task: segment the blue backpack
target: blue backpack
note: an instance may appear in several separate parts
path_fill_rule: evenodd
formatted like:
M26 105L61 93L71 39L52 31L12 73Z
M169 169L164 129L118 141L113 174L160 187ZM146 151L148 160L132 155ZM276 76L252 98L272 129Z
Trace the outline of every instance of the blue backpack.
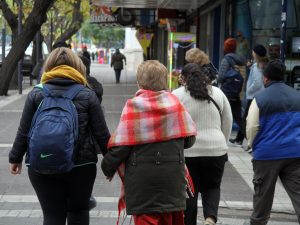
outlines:
M29 133L28 147L29 161L30 167L37 172L44 174L54 174L67 172L71 170L73 166L73 154L76 141L78 137L78 116L76 108L72 101L73 99L84 87L83 85L77 84L73 85L61 95L54 95L46 84L41 87L45 95L45 96L34 115Z
M231 58L225 56L225 58L228 62L230 66L229 70L226 72L224 81L223 82L221 86L221 89L228 98L235 98L233 99L239 98L239 95L243 87L244 79L238 70L234 68L235 63L233 61Z

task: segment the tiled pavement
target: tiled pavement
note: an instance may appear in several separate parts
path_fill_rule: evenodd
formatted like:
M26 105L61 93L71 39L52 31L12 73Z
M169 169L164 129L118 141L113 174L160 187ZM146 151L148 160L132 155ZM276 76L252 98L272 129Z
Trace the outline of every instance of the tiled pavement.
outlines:
M28 180L25 168L22 174L18 176L12 176L8 172L7 154L12 145L22 111L26 95L31 89L24 89L24 93L21 97L15 92L9 92L12 94L7 97L0 97L0 225L10 225L41 224L41 211L36 199L34 192ZM229 159L224 173L220 206L220 224L237 224L241 225L247 219L251 213L252 205L252 177L251 156L241 148L234 147L230 147L228 151ZM104 85L104 92L103 103L105 110L105 115L110 131L113 131L117 125L125 100L133 96L137 88L134 73L128 71L123 73L121 77L121 84L118 85L114 83L114 73L108 66L92 64L92 74ZM107 183L101 172L99 170L94 189L94 193L99 203L97 207L91 212L91 224L115 224L116 210L116 202L119 192L119 182L116 178L112 183ZM270 224L282 224L283 221L286 225L298 224L290 200L279 182L277 185L272 217ZM201 207L199 210L199 223L201 220ZM124 223L129 225L129 219Z

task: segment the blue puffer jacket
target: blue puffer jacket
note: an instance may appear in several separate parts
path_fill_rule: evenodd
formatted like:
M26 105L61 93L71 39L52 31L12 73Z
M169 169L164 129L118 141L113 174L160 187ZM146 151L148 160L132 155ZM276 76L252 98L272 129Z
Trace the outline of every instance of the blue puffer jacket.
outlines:
M296 158L300 157L300 93L282 82L271 82L265 90L255 95L256 102L259 109L259 120L260 128L254 139L253 146L254 152L252 157L256 160L271 160L292 158Z

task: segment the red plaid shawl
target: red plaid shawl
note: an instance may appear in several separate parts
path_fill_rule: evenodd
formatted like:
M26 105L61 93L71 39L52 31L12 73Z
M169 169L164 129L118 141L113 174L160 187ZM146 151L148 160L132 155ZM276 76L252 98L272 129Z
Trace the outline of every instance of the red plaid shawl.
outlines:
M119 124L116 130L111 137L108 144L108 148L111 148L115 146L128 146L165 141L177 138L181 138L196 135L196 128L194 123L189 114L175 96L169 92L165 91L154 92L154 91L140 89L132 99L128 100L123 110ZM120 214L126 207L124 196L124 184L125 166L123 162L117 170L122 182L120 197L118 205L118 212L119 210L117 225L119 222ZM192 192L194 191L192 181L186 166L186 177L188 185Z
M166 91L153 92L153 91L140 89L132 99L128 100L122 112L120 122L116 130L112 136L108 144L108 148L116 146L128 146L149 143L165 141L178 138L196 135L196 129L194 123L189 114L184 107L174 95Z

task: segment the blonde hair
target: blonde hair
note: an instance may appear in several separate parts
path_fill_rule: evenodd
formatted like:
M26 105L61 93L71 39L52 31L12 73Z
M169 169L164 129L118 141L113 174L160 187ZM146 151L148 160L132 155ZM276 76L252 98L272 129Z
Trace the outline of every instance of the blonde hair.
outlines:
M158 61L156 60L148 60L140 64L137 70L137 81L141 89L156 91L166 90L167 88L167 78L168 72L165 66Z
M71 67L75 69L79 72L86 78L86 70L85 66L82 62L81 60L71 49L63 47L61 47L53 50L48 57L45 63L44 64L44 71L47 72L51 70L55 67L62 65L66 65Z
M209 64L210 62L208 55L206 54L201 50L197 48L192 48L186 52L185 60L189 63L195 63L201 66L206 65L204 64Z

